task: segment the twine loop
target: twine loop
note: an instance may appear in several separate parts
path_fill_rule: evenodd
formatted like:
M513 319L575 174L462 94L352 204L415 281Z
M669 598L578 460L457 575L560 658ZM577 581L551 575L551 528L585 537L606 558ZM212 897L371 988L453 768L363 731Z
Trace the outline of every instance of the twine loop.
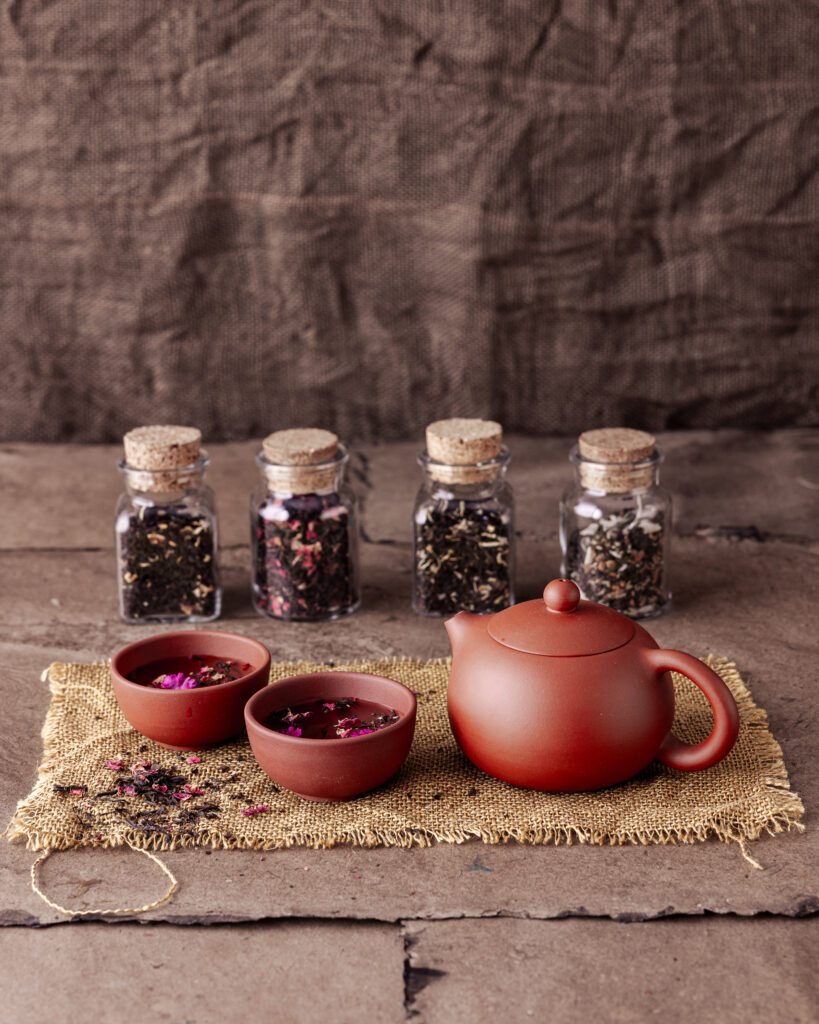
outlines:
M61 913L74 917L88 915L120 915L144 913L157 907L171 899L178 886L178 881L170 870L156 855L149 851L136 846L126 840L126 844L133 850L144 855L156 863L170 880L170 884L167 891L161 898L137 908L97 908L85 910L77 910L64 907L51 900L41 889L38 882L38 866L49 858L55 850L47 848L33 863L31 867L31 888L47 905Z

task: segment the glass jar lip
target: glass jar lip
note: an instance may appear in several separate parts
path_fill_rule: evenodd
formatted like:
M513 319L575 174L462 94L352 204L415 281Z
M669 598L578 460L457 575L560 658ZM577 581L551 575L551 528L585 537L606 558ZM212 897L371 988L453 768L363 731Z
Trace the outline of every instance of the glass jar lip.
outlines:
M582 464L600 466L609 466L613 468L646 469L652 469L661 464L665 457L661 450L656 446L651 456L634 461L618 462L607 462L585 458L579 451L579 446L575 443L570 452L568 458L576 467Z
M417 462L425 471L439 467L449 469L477 469L481 470L494 468L501 469L508 465L511 457L507 448L503 445L498 455L490 459L473 463L459 463L441 462L430 457L426 449L420 451L417 455Z
M208 452L204 449L200 449L199 457L195 462L178 467L146 468L135 467L127 464L124 457L117 460L117 469L125 475L132 474L185 474L202 473L207 469L211 462Z
M339 443L337 451L333 458L322 462L294 465L269 461L262 448L256 455L255 460L260 469L273 468L296 471L305 470L312 470L319 471L333 467L338 468L344 465L349 459L349 453L344 445Z

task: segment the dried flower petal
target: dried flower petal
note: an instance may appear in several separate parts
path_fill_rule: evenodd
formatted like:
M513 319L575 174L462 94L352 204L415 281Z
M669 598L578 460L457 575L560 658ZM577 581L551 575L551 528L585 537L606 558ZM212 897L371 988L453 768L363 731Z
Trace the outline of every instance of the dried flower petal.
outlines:
M170 689L187 689L196 688L198 684L197 679L182 672L177 673L172 673L159 676L154 680L152 685L157 688Z
M261 805L251 806L244 809L241 812L243 816L252 816L260 813L269 811L269 807L266 803Z

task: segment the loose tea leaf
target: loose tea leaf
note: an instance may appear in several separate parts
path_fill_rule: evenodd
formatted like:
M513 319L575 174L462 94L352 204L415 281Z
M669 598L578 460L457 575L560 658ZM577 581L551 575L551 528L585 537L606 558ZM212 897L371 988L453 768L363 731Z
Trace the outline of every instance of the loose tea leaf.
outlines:
M271 496L255 517L252 526L255 545L255 571L254 592L258 609L277 618L312 620L332 618L354 608L358 600L350 532L351 528L350 513L337 493Z
M344 698L334 701L314 700L276 711L268 717L265 723L268 728L284 734L314 739L343 739L377 732L398 720L399 716L395 709L359 698Z
M510 567L510 524L508 514L477 500L472 501L441 499L425 508L422 521L415 520L415 603L417 610L427 614L450 615L462 610L478 613L494 612L509 606L511 594Z
M639 508L621 515L611 514L573 531L568 540L565 573L578 585L586 599L604 604L632 617L640 617L657 613L664 605L666 600L663 582L663 549L665 530L664 516L660 508Z
M241 677L251 666L246 663L242 665L234 660L191 654L186 658L180 657L155 661L139 667L126 677L133 682L159 689L188 689L208 687L235 680Z
M221 791L232 800L231 791L240 780L237 772L232 772L216 782L208 780L196 785L190 782L176 765L169 767L149 760L139 761L127 767L123 756L105 759L105 767L115 773L111 780L114 786L90 793L87 785L78 783L54 784L54 791L75 802L74 812L81 831L76 834L77 839L101 839L100 828L109 828L112 823L123 822L136 831L165 836L186 836L196 841L209 839L208 821L217 820L222 806L212 798L221 799ZM201 759L180 756L182 762ZM191 774L199 770L193 767Z
M210 618L217 614L217 587L213 528L207 518L191 512L183 506L155 506L145 505L129 515L126 527L118 530L118 549L122 611L125 619L174 620L189 618Z

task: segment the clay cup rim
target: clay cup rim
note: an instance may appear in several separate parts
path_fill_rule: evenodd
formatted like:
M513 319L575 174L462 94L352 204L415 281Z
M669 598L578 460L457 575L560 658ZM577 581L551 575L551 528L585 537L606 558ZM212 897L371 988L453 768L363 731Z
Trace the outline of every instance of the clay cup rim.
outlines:
M344 738L345 749L354 744L381 742L391 733L406 727L406 720L415 716L417 709L416 695L399 681L371 673L339 671L323 671L294 676L271 683L252 696L245 706L245 719L249 730L252 726L267 742L303 745L316 744L327 747L327 739L288 735L270 728L262 720L275 712L296 704L321 699L330 700L353 696L385 705L398 712L399 718L376 732Z
M116 685L146 695L151 694L162 700L189 700L193 692L199 699L207 699L217 693L228 694L233 690L241 690L250 676L263 672L269 673L271 657L267 648L259 642L241 634L211 630L175 630L140 639L120 649L111 660L111 676ZM168 657L182 657L191 654L198 654L232 659L251 666L238 677L215 685L184 690L154 688L128 679L127 674L144 665Z

